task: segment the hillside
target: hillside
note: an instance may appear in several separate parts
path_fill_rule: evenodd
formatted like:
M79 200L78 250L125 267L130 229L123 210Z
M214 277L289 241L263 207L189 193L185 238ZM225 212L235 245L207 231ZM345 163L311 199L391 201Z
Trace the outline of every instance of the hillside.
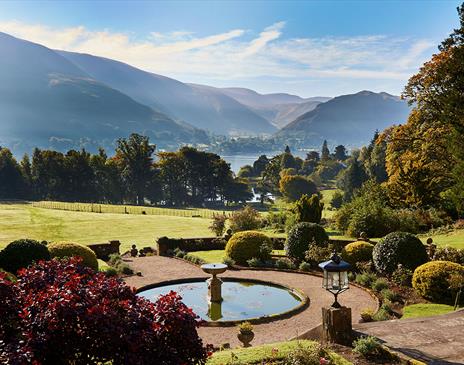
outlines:
M295 95L283 93L260 94L253 90L244 88L222 88L221 91L251 109L258 114L265 118L278 128L283 128L283 127L303 114L314 109L320 103L330 100L330 97L313 97L305 99Z
M358 93L339 96L319 105L313 110L300 116L277 133L277 137L285 139L291 138L301 143L312 144L319 144L322 140L327 139L333 144L338 143L358 146L369 141L376 130L382 130L394 124L400 124L406 120L410 110L406 102L395 96L385 93L376 93L369 91L362 91Z
M170 78L144 71L118 61L90 55L59 51L61 55L71 61L95 79L123 92L139 102L162 111L174 119L184 121L197 127L218 134L245 135L272 134L277 129L266 120L232 98L212 88L195 85L186 84Z
M0 144L12 148L15 153L29 152L34 147L64 149L86 147L94 151L98 145L111 146L117 138L124 137L133 132L143 133L150 136L154 142L161 146L175 145L180 142L203 141L207 139L206 134L188 125L177 123L164 114L139 103L121 92L91 78L89 74L59 54L45 47L0 33L0 114Z

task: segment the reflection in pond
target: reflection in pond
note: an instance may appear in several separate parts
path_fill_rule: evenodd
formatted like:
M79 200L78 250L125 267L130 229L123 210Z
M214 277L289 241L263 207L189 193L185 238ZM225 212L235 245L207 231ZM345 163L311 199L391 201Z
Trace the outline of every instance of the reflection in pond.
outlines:
M181 295L184 303L203 319L207 321L224 321L243 320L258 317L267 316L288 311L296 307L301 303L301 299L290 291L282 287L246 281L225 281L222 285L222 296L224 300L220 303L209 303L207 283L203 282L184 283L164 286L146 290L138 294L155 302L159 295L166 294L173 290Z

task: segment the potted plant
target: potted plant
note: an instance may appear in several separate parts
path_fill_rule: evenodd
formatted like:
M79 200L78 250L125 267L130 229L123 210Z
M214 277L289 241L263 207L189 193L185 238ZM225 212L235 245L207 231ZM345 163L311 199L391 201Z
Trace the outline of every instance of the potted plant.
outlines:
M251 347L250 342L253 340L254 336L253 327L251 323L249 322L242 322L242 323L238 325L239 332L237 335L239 341L243 343L243 347Z

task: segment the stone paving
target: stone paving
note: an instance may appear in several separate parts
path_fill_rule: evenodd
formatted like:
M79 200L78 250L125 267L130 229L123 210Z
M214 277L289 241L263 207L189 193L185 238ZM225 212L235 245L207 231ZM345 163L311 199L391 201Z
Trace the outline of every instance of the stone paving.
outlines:
M283 284L303 291L310 299L310 307L290 318L254 326L255 337L253 341L254 345L284 341L299 335L321 323L321 307L330 306L333 301L333 296L321 288L321 278L316 276L296 273L261 270L230 270L219 276L258 279ZM176 279L196 277L209 278L200 268L183 261L171 258L155 256L127 259L134 270L141 272L142 276L127 277L126 281L129 285L139 288L146 285ZM368 292L357 287L352 286L349 290L341 295L339 299L342 304L352 308L352 314L353 322L357 323L360 317L360 311L366 308L376 309L377 303ZM199 333L205 342L217 345L228 343L233 347L240 345L236 336L237 330L233 327L200 327Z
M378 338L387 346L394 350L431 365L441 365L464 364L464 309L459 311L437 316L429 317L358 324L353 329L364 334L372 335Z

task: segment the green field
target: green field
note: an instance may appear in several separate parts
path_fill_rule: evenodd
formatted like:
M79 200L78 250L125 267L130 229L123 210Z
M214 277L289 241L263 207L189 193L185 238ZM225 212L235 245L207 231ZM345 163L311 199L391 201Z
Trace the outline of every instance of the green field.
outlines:
M208 251L200 251L192 252L191 255L196 256L204 260L205 262L210 263L215 263L222 262L225 255L225 251L223 250L210 250ZM277 255L285 255L285 251L283 250L274 250L273 249L272 254Z
M414 318L425 317L443 314L448 313L453 311L453 306L441 304L415 304L404 307L402 319L410 318Z
M105 214L46 209L34 207L30 204L0 204L0 248L12 241L21 238L29 238L50 241L72 241L85 244L106 242L113 239L120 240L122 244L121 251L126 251L134 243L140 246L153 245L157 237L165 236L174 237L193 237L210 236L212 232L209 231L210 219L155 215L105 213Z
M459 229L461 230L456 230L449 233L444 234L428 235L420 235L421 240L425 243L428 237L432 238L435 244L439 246L449 246L460 249L464 249L464 229Z

